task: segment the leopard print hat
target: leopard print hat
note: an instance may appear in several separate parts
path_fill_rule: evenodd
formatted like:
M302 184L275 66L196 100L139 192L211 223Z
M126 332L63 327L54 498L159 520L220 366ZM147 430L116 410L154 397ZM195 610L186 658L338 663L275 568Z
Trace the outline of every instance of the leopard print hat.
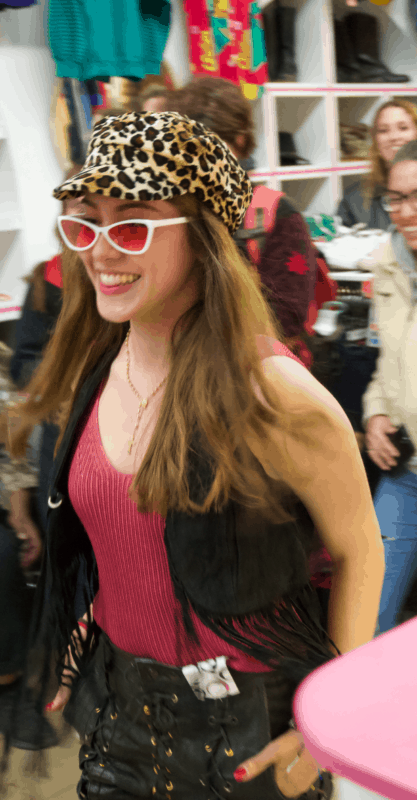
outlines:
M232 234L241 224L252 197L252 190L250 180L227 145L215 134L201 124L175 112L143 113L128 112L117 116L104 118L94 126L83 170L54 189L53 196L60 200L89 193L128 200L168 200L187 193L192 193L213 212L220 217Z

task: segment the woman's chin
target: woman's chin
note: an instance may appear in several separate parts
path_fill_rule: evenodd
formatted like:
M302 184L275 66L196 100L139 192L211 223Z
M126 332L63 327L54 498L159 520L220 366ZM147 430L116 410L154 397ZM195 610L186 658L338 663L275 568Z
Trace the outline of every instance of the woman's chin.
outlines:
M116 300L116 298L108 298L98 293L96 297L97 309L100 316L107 321L120 324L129 321L134 317L138 310L135 305L122 300Z
M417 251L417 231L416 234L411 235L409 234L403 234L407 244L411 250L416 251Z

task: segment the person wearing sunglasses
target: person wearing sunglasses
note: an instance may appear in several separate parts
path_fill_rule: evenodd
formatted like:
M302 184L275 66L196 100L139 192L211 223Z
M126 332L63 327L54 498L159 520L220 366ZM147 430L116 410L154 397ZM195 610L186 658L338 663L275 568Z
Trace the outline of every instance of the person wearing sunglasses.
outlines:
M369 456L384 473L374 497L375 508L381 529L386 559L386 571L379 614L379 630L382 634L398 624L404 603L417 576L417 455L399 461L400 451L391 438L403 425L410 453L417 445L416 401L417 394L416 351L417 318L416 314L417 288L416 260L417 256L417 139L404 144L394 157L389 175L387 191L383 198L383 203L393 223L388 240L373 254L370 268L374 273L374 303L381 344L381 348L375 372L363 398L363 423L366 428L366 445Z
M39 701L53 711L60 709L81 738L78 797L136 798L227 799L330 798L332 778L320 769L291 725L291 704L296 686L314 667L373 638L384 568L380 535L355 435L341 407L281 342L279 327L263 296L259 275L242 257L232 237L251 202L251 182L226 144L205 126L173 112L111 116L95 126L83 170L53 191L57 200L80 195L82 207L58 220L64 242L62 312L12 436L11 453L20 454L33 423L47 415L59 419L60 431L50 483L46 547L32 623L32 641L42 641L45 671L40 670ZM335 564L327 631L324 627L308 567L317 528ZM74 607L80 564L93 579L93 593L86 584L82 613ZM59 689L47 697L50 656L55 653Z

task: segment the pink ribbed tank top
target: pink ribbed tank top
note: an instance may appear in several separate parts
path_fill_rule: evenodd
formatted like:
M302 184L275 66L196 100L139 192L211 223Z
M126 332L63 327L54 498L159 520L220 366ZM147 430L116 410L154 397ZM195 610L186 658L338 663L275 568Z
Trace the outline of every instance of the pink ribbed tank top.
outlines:
M96 622L107 634L116 646L139 657L151 658L163 663L179 667L222 655L228 656L228 666L241 671L268 671L266 666L228 644L208 628L193 613L192 616L199 639L199 646L190 640L183 625L180 605L175 596L164 543L165 518L156 513L140 513L127 494L133 476L118 472L109 461L102 445L98 423L98 404L105 382L103 381L91 403L78 436L70 468L68 488L70 500L90 539L97 562L100 588L94 600L93 611ZM280 354L296 358L281 344L273 339L273 350L265 355Z

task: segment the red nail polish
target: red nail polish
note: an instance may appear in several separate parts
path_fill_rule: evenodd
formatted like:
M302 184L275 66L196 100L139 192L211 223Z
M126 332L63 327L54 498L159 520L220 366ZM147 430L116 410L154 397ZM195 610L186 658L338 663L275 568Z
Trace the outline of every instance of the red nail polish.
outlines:
M44 709L45 711L49 711L52 707L53 706L53 702L51 702L47 704Z
M234 777L237 782L241 782L243 779L247 774L247 772L245 768L241 767L234 772Z

